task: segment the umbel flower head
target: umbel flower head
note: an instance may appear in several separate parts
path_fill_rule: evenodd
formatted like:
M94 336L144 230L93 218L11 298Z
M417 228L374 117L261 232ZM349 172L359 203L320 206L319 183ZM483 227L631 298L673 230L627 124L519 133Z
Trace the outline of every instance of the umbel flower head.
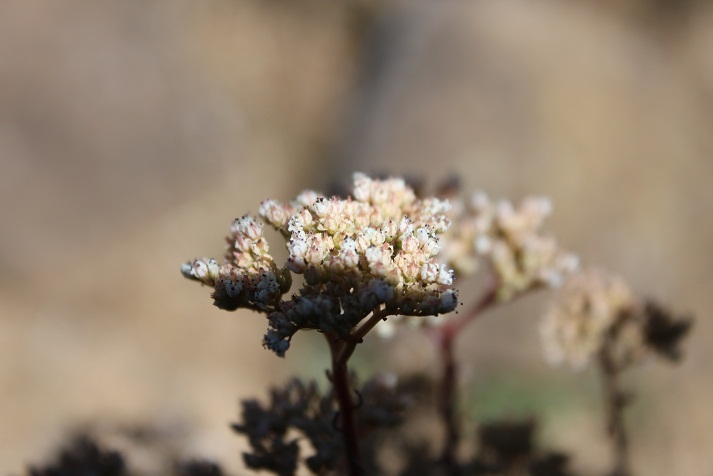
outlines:
M542 322L540 329L546 357L552 364L567 364L576 369L584 367L602 352L606 352L616 367L622 369L642 360L646 356L653 353L670 361L678 361L681 356L680 344L692 327L692 318L686 315L676 316L659 304L636 295L622 278L598 269L590 269L571 275Z
M476 273L482 260L488 264L497 278L499 301L509 300L521 293L540 286L557 287L563 282L564 277L578 268L578 257L561 249L553 237L543 235L541 230L545 219L551 213L552 207L550 200L543 197L527 197L517 207L507 200L493 202L483 192L476 192L467 200L454 200L454 206L451 214L454 224L445 237L441 259L454 269L458 276L466 276Z
M611 345L616 352L617 362L622 365L638 360L643 356L645 348L643 329L639 321L641 304L626 282L622 278L607 273L601 270L587 270L572 276L565 284L560 294L544 318L540 328L546 359L554 365L566 363L576 369L585 367L607 345Z
M300 329L316 329L345 337L369 314L378 311L384 315L429 316L450 312L455 309L457 298L455 291L447 288L453 281L453 272L434 258L440 249L439 235L451 225L445 214L449 207L449 201L434 198L418 199L411 188L401 179L374 180L358 172L354 176L352 196L345 198L328 198L312 191L305 191L288 204L266 199L260 206L260 218L279 231L284 238L289 256L284 264L278 265L269 253L268 243L263 235L263 222L247 214L232 223L227 253L222 266L215 259L199 259L183 264L183 276L215 288L212 296L217 307L228 310L247 308L264 313L269 317L269 328L263 344L280 355L284 355L295 332ZM293 274L303 275L305 285L290 297L285 298L291 287Z

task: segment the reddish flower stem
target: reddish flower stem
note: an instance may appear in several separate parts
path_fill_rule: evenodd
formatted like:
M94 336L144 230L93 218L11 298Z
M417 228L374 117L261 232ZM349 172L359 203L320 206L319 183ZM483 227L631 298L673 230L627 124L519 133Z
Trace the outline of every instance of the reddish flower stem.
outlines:
M442 378L438 394L438 404L440 416L446 431L445 440L440 459L446 475L458 475L457 450L460 438L460 430L457 417L457 391L458 383L457 379L458 367L455 357L455 342L458 334L486 310L497 302L497 286L494 282L484 294L481 299L460 318L449 321L441 327L431 329L430 334L438 348L440 356L442 369Z
M344 345L340 352L338 354L338 362L345 365L353 353L357 344L361 343L366 334L376 326L380 321L384 319L390 314L388 310L384 309L378 309L372 313L371 317L355 331L345 339L345 344L351 344L349 345Z
M331 378L339 410L339 422L346 456L347 472L348 476L360 476L364 474L361 464L361 458L357 427L356 423L355 404L353 400L349 377L349 373L347 364L348 358L354 351L356 343L344 341L331 333L324 333L329 344L332 357L332 369ZM347 358L339 358L345 354Z
M460 437L456 414L457 367L454 350L455 333L451 331L456 327L449 328L440 333L438 345L441 358L442 372L441 381L438 396L438 406L440 415L445 428L445 439L441 457L441 461L447 475L457 475L456 451Z

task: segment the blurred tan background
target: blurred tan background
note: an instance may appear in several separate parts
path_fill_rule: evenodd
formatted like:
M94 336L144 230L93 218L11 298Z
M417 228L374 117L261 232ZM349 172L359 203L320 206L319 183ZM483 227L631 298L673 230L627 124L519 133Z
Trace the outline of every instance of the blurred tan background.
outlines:
M551 195L556 207L549 229L588 263L599 263L626 277L638 289L698 318L681 368L653 363L634 373L632 385L642 395L631 416L635 465L645 475L700 475L710 471L713 443L712 364L713 254L713 186L713 3L691 0L595 0L353 1L314 0L114 2L7 0L0 7L0 474L20 474L27 463L42 461L71 428L85 424L117 426L143 423L179 429L181 453L213 458L239 473L242 440L228 431L240 398L265 394L266 387L290 374L321 375L321 341L300 335L283 362L259 347L266 322L257 315L224 313L211 306L208 291L181 279L180 262L199 256L221 256L229 223L268 197L286 199L306 187L323 188L355 171L419 174L433 184L455 172L468 188L480 188L496 196ZM544 296L492 314L469 331L460 348L476 409L484 401L506 416L533 405L552 417L544 431L549 443L573 451L578 469L594 475L607 466L593 374L566 377L542 363L536 330ZM432 365L404 338L393 345L367 344L392 356L394 368ZM569 392L579 403L552 409ZM389 366L373 361L366 368Z

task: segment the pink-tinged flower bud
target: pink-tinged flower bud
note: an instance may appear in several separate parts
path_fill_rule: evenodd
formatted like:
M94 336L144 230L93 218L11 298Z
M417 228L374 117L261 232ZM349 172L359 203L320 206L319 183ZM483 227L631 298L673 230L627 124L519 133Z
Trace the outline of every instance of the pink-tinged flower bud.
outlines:
M311 209L319 218L324 218L330 211L332 207L329 199L319 198L312 204Z
M415 256L408 253L401 252L394 258L394 262L402 272L404 280L410 283L415 282L420 279L421 264L419 259Z
M186 278L197 280L205 284L214 285L219 276L220 269L217 263L214 259L206 259L202 260L195 260L192 262L184 263L182 267L182 273Z
M309 245L306 237L295 237L287 244L289 255L287 266L293 271L298 273L303 272L306 265L305 255L306 255L309 249Z
M324 197L316 192L311 190L305 190L297 196L294 202L300 207L309 207L313 205L317 200Z
M362 173L355 173L353 176L353 195L355 199L361 202L369 202L371 195L371 187L372 181L369 177Z
M426 283L430 284L435 282L438 276L439 272L439 267L437 263L433 262L432 263L428 263L424 265L421 269L421 279Z
M371 246L367 249L365 253L365 257L370 267L373 271L375 267L379 266L384 267L388 266L391 260L391 248L385 244L380 246Z
M417 229L415 234L418 240L421 244L425 244L427 242L431 239L431 235L430 230L426 227L420 227Z
M391 241L396 238L399 231L399 223L392 219L389 219L382 224L380 229L383 234L386 241Z
M419 249L420 242L415 236L411 235L401 236L401 248L404 253L416 253Z
M276 228L282 228L286 226L290 216L290 210L286 207L280 204L275 200L266 200L261 203L259 211L259 215L265 219L269 224Z
M437 255L441 248L440 240L434 236L423 243L422 248L425 253L431 256Z
M248 215L246 215L236 220L235 220L231 229L235 235L243 235L253 240L258 240L262 235L262 223L258 223L254 218Z
M398 233L401 235L405 235L412 234L414 229L414 224L408 216L403 216L398 225Z

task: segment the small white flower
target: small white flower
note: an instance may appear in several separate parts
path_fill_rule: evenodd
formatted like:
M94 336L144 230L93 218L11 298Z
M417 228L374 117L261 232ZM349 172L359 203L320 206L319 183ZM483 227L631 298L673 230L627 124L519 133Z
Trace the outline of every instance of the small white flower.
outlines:
M314 213L320 218L324 218L330 211L332 207L329 199L319 198L312 204L311 208Z
M205 284L213 285L219 277L220 267L214 259L205 259L201 260L195 260L191 263L183 263L182 270L183 275L189 278L198 280Z
M262 231L263 225L255 220L252 216L246 215L234 221L232 230L235 235L242 235L247 237L252 240L258 240L262 235Z
M419 227L416 231L416 236L421 244L425 244L427 242L431 239L431 235L430 230L426 227Z
M414 225L412 221L408 216L404 216L400 221L398 225L398 233L401 235L407 235L412 234L414 229Z
M421 279L428 284L436 282L439 275L439 265L436 263L428 263L422 266L421 273Z
M436 279L436 283L443 285L452 285L453 281L453 271L447 268L445 265L441 264L439 267L438 277Z
M419 241L415 236L411 235L401 236L401 248L403 252L408 253L414 253L418 251L420 245Z
M310 190L305 190L296 197L294 201L298 207L309 207L319 199L324 197L323 196L314 191Z
M309 248L309 245L306 238L298 237L293 237L288 244L288 248L289 256L287 266L294 272L298 273L303 272L306 266L306 261L305 256Z
M355 199L361 202L369 202L371 194L371 185L372 181L369 177L362 173L355 173L353 176L353 180L354 184L353 189L353 195Z
M275 228L281 228L286 224L290 216L287 209L274 200L266 200L261 203L259 210L259 215L262 217Z

